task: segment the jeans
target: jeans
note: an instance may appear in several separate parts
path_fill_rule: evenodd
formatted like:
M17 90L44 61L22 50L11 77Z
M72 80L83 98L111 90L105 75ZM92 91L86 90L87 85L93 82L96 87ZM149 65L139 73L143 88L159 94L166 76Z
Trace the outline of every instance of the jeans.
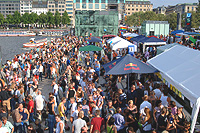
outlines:
M49 133L53 133L53 130L55 122L55 116L50 114L48 114L48 121Z
M12 98L10 100L11 110L12 112L15 108L15 103L16 103L14 98Z
M39 75L39 80L43 81L42 80L42 72L40 72Z
M14 133L25 133L25 129L24 124L20 123L22 122L18 123L14 122Z
M29 122L35 122L35 118L34 120L33 115L35 113L30 113Z

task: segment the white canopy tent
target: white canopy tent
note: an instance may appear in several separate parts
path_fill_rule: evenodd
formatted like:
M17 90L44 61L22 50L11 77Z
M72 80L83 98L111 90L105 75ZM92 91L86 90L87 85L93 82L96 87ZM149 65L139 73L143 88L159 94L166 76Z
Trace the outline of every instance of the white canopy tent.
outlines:
M122 36L127 37L135 37L139 35L135 33L134 33L126 33Z
M112 43L110 44L115 43L123 39L124 38L122 38L118 36L115 37L110 39L105 42L110 43Z
M199 89L200 83L200 70L199 72L200 64L200 51L199 51L189 48L177 45L149 60L148 61L149 65L150 64L158 70L159 70L162 77L162 79L166 80L168 85L172 85L186 97L187 97L194 106L193 107L191 119L192 121L191 127L191 131L189 132L193 132L195 127L196 122L199 111L200 105L200 93Z
M111 44L111 46L112 50L116 50L122 48L128 48L128 46L134 46L134 51L137 51L137 45L134 44L124 39L121 40L113 44Z

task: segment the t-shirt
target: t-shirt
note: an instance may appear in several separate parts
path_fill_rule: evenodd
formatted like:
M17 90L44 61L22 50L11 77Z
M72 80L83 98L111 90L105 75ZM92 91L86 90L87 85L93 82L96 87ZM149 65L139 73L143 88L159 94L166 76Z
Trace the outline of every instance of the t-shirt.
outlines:
M140 106L140 113L144 114L145 116L144 110L146 107L150 109L150 112L152 110L152 106L151 103L147 102L149 101L144 101Z
M0 133L8 133L8 129L5 127L1 127L0 129Z
M58 85L56 83L53 88L53 92L56 97L57 94L58 96ZM55 92L56 93L54 93L54 92Z
M34 107L34 103L32 99L31 101L29 101L27 109L28 109L29 112L30 108L31 106L32 108L31 113L35 112L33 111Z
M157 99L160 98L161 94L161 93L160 89L154 89L155 95Z
M104 118L98 117L94 117L91 121L91 125L93 125L93 128L92 133L96 130L101 131L101 127L104 123L105 124Z
M166 129L161 129L160 126L162 126L166 127L167 125L167 117L165 116L160 115L158 118L158 122L157 120L158 126L158 130L161 131L165 130Z
M74 111L72 115L70 116L74 118L74 120L78 119L78 115L79 111L77 110L75 111Z
M114 123L117 128L117 132L118 131L124 128L125 120L123 116L121 114L117 113L118 114L114 114L113 117L114 119L115 117L115 123Z
M43 108L44 106L43 103L44 105L44 100L42 96L43 95L38 95L38 97L37 95L35 99L36 105L36 110L40 110L40 112Z
M3 127L7 128L8 132L11 133L13 127L15 127L10 123L12 122L7 121L5 125L3 123L2 126ZM1 133L1 132L0 131L0 133Z
M72 111L73 113L76 109L77 103L73 103L71 107L71 112L69 113L73 114Z
M73 123L74 129L74 133L80 133L81 132L81 128L85 126L86 126L86 121L81 119L76 119Z

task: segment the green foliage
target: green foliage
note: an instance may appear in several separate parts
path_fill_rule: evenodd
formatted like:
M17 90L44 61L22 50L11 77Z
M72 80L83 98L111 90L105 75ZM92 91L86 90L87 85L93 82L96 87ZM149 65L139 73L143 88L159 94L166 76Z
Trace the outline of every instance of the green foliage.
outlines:
M54 22L57 27L61 22L61 17L59 12L57 10L54 16Z
M71 21L69 17L67 12L65 11L62 16L62 24L69 24Z
M32 12L33 13L29 14L29 23L32 24L37 23L38 19L38 15L37 14Z
M15 11L13 15L13 23L18 25L19 23L20 25L21 20L21 16L19 12L17 11Z
M5 20L4 21L4 17L0 12L0 24L3 24Z
M24 24L29 24L30 20L29 22L29 13L25 13L24 15L23 13L21 20L23 23Z
M13 16L10 14L8 16L7 14L6 21L8 24L13 24L14 22Z
M54 24L54 18L53 14L49 11L47 13L47 23L49 26Z
M168 21L169 25L170 23L170 28L173 30L175 30L177 26L177 13L172 13L165 16L165 21Z
M38 23L41 24L46 24L47 22L47 15L43 13L41 13L38 17Z

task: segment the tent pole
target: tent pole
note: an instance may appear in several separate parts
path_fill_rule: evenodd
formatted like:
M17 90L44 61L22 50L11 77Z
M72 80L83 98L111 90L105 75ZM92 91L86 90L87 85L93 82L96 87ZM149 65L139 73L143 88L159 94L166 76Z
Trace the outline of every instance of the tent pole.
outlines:
M198 98L194 106L192 111L191 122L191 127L190 132L193 133L194 131L194 130L196 123L199 111L200 105L200 98Z
M129 89L129 74L127 75L128 79L128 91Z

